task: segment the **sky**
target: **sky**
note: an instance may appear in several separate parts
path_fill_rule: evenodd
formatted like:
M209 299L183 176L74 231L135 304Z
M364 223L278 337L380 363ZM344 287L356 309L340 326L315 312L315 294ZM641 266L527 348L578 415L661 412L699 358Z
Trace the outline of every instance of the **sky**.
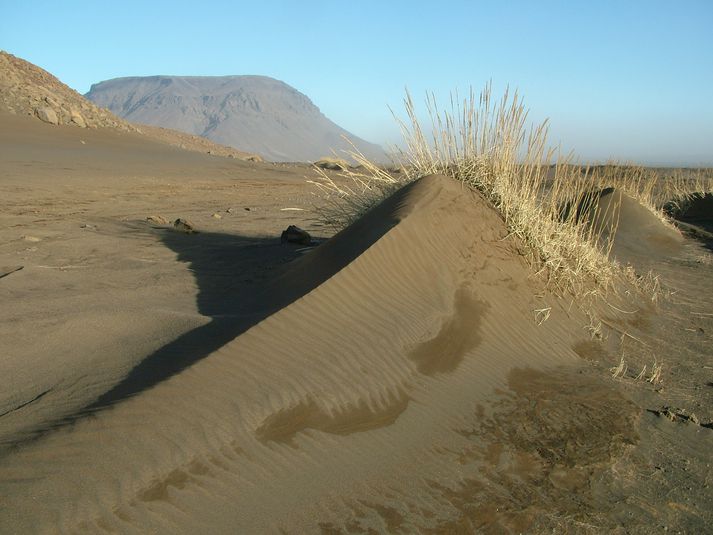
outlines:
M478 92L490 80L497 95L508 86L521 92L533 123L549 119L551 141L583 162L613 159L655 165L713 165L713 0L483 1L256 0L199 2L151 0L114 2L64 0L60 1L0 0L0 48L46 69L82 94L95 82L122 76L258 74L280 79L307 95L327 117L361 138L387 146L400 142L399 130L389 108L401 116L406 87L419 104L430 91L444 104L453 90L466 94L471 86Z

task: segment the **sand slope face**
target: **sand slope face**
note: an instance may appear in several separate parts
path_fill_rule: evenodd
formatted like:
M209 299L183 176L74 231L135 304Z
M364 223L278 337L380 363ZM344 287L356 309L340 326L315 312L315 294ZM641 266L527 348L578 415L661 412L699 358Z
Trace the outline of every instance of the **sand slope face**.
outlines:
M131 397L20 446L0 459L0 532L102 531L141 532L314 532L323 529L371 529L388 532L477 525L458 521L471 514L482 524L521 531L538 515L542 493L524 494L527 504L517 505L520 524L507 524L495 504L511 503L521 481L552 487L545 469L549 451L560 447L557 429L575 417L575 436L565 431L562 440L586 441L588 462L602 461L615 450L608 441L626 435L633 422L613 417L608 405L625 406L616 396L582 394L588 388L572 382L566 390L585 400L569 408L565 403L547 417L549 443L544 443L532 423L548 410L526 400L547 390L560 396L544 369L578 362L570 346L583 335L579 320L570 320L544 292L536 298L528 270L499 217L479 195L446 178L432 175L405 187L355 225L296 263L288 274L266 290L266 300L275 292L296 291L292 302L194 365ZM498 423L491 419L500 399L493 393L511 388L525 406ZM507 494L467 512L464 507L493 484ZM574 487L563 467L556 486L568 492ZM549 321L537 326L537 308L551 312ZM605 427L603 447L588 434Z
M596 202L589 208L594 214L592 221L596 232L600 233L603 240L612 239L611 255L624 264L639 264L642 260L652 256L661 257L673 256L681 252L684 240L681 234L672 226L667 225L653 213L633 198L618 190L609 189L602 192Z

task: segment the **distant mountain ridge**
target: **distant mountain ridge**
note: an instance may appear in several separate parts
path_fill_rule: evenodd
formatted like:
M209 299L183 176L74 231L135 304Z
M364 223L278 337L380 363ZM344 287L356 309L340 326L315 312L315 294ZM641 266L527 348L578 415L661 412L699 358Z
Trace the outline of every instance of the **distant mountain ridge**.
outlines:
M351 147L342 137L346 136L367 157L380 161L386 161L386 155L381 147L354 136L325 117L309 98L284 82L265 76L240 75L216 77L186 76L158 76L117 78L94 84L85 96L96 104L131 122L165 127L205 137L215 142L253 152L273 161L313 161Z

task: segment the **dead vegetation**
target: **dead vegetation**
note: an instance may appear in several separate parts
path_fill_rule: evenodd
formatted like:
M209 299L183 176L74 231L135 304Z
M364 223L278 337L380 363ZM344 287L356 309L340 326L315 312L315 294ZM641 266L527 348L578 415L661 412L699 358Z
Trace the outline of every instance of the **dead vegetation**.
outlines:
M665 176L640 166L608 164L588 167L572 164L572 155L562 155L548 144L548 123L527 127L528 112L517 93L506 91L500 100L495 100L489 84L478 96L472 91L464 100L453 94L446 110L440 109L433 94L426 98L426 108L431 124L425 130L418 119L419 113L410 95L405 98L406 119L397 119L402 131L405 148L396 152L397 166L403 172L395 173L371 162L355 149L348 155L360 165L355 168L343 168L339 181L318 167L319 178L313 182L331 199L330 209L321 212L325 223L342 229L396 189L423 176L436 173L450 176L481 192L502 215L510 231L526 245L526 255L537 273L543 274L556 293L576 296L579 300L605 295L623 280L656 297L659 283L653 275L641 275L617 263L609 254L618 222L618 205L605 207L612 213L599 213L598 195L615 188L632 197L665 220L663 209L665 199L684 199L693 191L711 191L713 179L703 171L687 173L677 172ZM596 219L607 221L607 229L590 223Z

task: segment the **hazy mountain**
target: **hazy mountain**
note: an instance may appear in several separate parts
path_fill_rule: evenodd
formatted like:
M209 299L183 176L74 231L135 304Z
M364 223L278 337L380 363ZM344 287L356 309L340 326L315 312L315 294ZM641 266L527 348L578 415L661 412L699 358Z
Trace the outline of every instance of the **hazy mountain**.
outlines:
M243 152L234 148L218 144L205 138L173 130L151 126L138 127L97 106L63 83L50 73L31 63L0 50L0 113L7 112L14 114L34 117L52 125L70 125L83 128L107 128L140 134L152 139L188 150L248 160L260 160L257 155Z
M272 161L312 161L350 146L341 137L346 136L368 157L381 161L385 160L384 151L378 146L357 138L325 117L308 97L283 82L264 76L187 77L170 76L118 78L94 84L85 96L95 103L132 122L165 127L203 136L216 142L259 154Z

